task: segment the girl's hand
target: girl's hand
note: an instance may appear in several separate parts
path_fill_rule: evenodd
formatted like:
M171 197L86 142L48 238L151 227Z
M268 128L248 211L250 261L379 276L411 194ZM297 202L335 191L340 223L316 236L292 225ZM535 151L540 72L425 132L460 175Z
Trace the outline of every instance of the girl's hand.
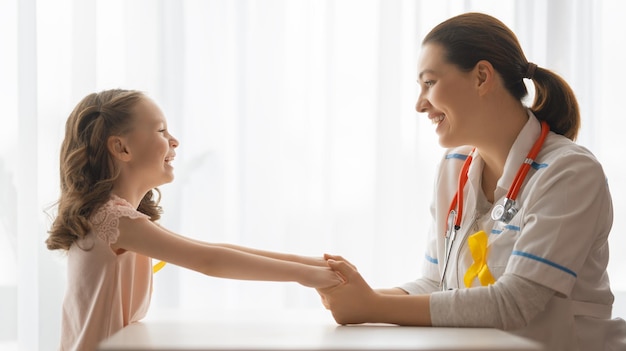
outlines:
M346 259L339 255L334 255L325 253L323 257L324 257L324 260L329 261L327 260L332 260L340 262L344 262L350 266L353 270L358 271L357 267Z
M321 267L328 267L325 257L318 257L302 256L298 256L298 257L295 261L304 264Z
M339 274L331 269L324 262L324 267L310 266L306 266L302 273L302 279L298 282L305 286L314 288L319 289L328 289L343 283L343 280Z

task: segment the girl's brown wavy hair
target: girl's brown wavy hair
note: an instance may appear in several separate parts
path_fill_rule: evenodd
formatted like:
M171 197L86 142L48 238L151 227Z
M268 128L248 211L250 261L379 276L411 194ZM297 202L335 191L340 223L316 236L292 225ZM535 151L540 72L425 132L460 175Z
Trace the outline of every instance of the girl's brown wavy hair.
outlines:
M92 229L89 219L95 211L110 198L113 183L119 175L107 147L107 139L111 136L122 136L132 129L134 106L147 96L140 91L113 89L91 94L82 99L68 117L65 127L65 137L62 143L60 155L60 178L61 194L57 204L58 210L46 241L47 248L51 250L68 250L75 241L85 237ZM160 191L156 188L145 194L139 206L138 211L148 215L152 221L158 220L162 211L159 205ZM159 197L153 199L155 190Z

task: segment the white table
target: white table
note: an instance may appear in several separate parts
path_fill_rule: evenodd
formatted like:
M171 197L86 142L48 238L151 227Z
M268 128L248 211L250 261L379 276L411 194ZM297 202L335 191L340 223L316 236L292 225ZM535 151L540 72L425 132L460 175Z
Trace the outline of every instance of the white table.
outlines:
M542 350L539 344L496 329L476 328L435 328L407 327L379 324L340 326L335 323L329 311L199 311L195 312L183 311L172 311L126 327L101 344L99 350L103 351L122 350L178 350L245 351L296 350L306 351L319 350L327 351L336 350L350 351L367 350L404 351L408 350L425 351L461 350L466 351L531 351Z

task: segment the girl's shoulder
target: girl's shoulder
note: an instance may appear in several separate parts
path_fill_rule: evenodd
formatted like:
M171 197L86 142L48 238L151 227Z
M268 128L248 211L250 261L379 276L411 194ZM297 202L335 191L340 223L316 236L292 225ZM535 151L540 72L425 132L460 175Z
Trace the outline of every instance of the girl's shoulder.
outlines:
M108 243L112 243L116 242L119 235L119 219L122 217L127 217L132 219L143 218L149 219L149 216L140 212L136 209L127 201L115 195L111 195L110 199L96 210L90 219L94 233L97 236Z

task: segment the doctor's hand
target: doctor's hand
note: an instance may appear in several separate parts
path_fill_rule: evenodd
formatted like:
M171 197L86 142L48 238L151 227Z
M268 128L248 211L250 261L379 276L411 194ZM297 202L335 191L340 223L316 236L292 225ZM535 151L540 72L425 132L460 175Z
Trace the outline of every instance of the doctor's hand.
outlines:
M337 286L323 289L316 289L321 296L324 306L331 311L336 322L343 325L348 324L356 324L369 322L373 322L375 310L378 304L378 299L379 295L373 290L370 287L352 265L345 261L341 261L329 260L328 263L331 268L344 278L344 283Z

